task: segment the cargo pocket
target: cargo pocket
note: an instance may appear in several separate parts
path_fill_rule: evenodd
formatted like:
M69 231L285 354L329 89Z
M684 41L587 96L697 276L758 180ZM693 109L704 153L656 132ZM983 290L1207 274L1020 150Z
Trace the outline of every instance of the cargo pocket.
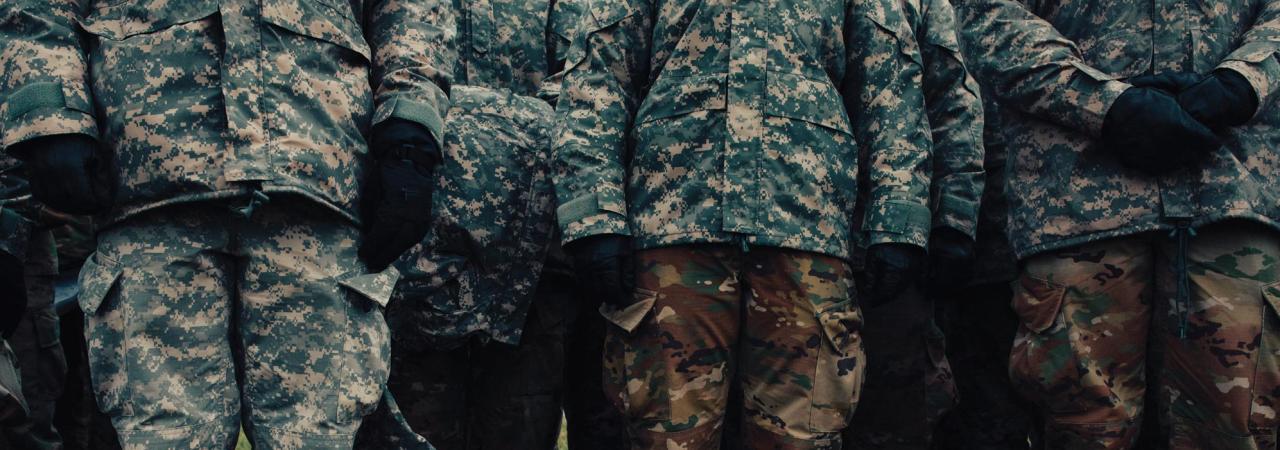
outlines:
M340 424L358 422L375 410L382 394L382 387L389 375L390 349L388 331L383 312L393 292L400 275L393 265L381 272L348 276L338 281L348 301L347 306L348 330L334 332L341 334L345 333L346 344L340 350L346 354L340 356L345 365L341 372L335 373L330 378L332 392L336 393L336 421Z
M669 420L671 416L670 393L661 388L667 385L664 381L666 371L660 349L647 345L650 341L646 337L657 334L654 325L642 330L641 325L653 317L652 311L658 297L657 292L636 288L632 305L615 310L602 304L601 313L612 326L607 327L604 349L604 382L606 394L615 407L633 422L638 421L650 424Z
M127 347L129 342L126 338L129 327L129 315L120 303L117 285L122 271L116 262L105 257L99 252L95 252L86 260L79 274L80 289L78 303L85 316L85 336L91 380L99 410L111 417L133 416L133 408L127 402L127 390L131 386L128 374Z
M1058 413L1082 412L1088 407L1080 404L1085 400L1071 395L1080 389L1077 368L1082 366L1073 348L1062 311L1065 294L1065 286L1024 274L1015 281L1012 307L1020 322L1018 333L1011 352L1009 370L1012 384L1021 395ZM1074 385L1075 389L1067 389L1063 383Z
M1258 355L1258 363L1252 384L1252 397L1249 421L1249 431L1259 448L1275 448L1277 430L1280 426L1280 420L1277 416L1280 405L1280 282L1263 286L1262 291L1264 315Z
M813 390L810 396L810 429L815 432L837 432L846 428L857 401L858 391L863 381L865 366L864 353L860 334L863 321L861 312L852 299L826 307L817 313L817 319L823 343L819 346L813 380Z

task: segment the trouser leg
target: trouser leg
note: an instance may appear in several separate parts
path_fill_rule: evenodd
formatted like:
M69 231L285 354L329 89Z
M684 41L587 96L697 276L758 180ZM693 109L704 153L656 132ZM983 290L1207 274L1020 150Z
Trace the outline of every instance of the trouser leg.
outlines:
M9 341L18 359L18 366L23 379L22 388L30 410L29 420L21 426L7 430L10 441L20 448L33 449L62 449L62 438L54 423L56 404L62 392L67 369L59 331L59 321L54 307L53 286L57 272L56 256L51 234L47 232L34 233L29 244L24 272L27 291L27 308L17 329Z

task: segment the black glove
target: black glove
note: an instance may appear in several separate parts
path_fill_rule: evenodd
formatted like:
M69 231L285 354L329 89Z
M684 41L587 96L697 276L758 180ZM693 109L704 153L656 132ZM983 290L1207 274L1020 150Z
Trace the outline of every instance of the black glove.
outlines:
M585 294L606 304L620 308L626 307L632 303L632 295L635 285L635 263L632 252L632 242L630 237L612 234L587 237L573 242L565 246L565 251L570 254L580 283Z
M87 215L105 212L111 207L115 185L110 155L92 138L81 134L67 134L43 137L17 144L11 152L24 160L33 196L39 201L57 210L72 214Z
M7 339L15 331L21 318L25 311L27 301L23 265L20 259L6 252L0 251L0 334Z
M1120 162L1130 168L1154 175L1193 165L1221 146L1221 141L1210 129L1183 110L1174 97L1160 89L1148 87L1133 87L1128 89L1116 100L1106 116L1102 131L1102 144L1106 150L1116 155Z
M863 304L872 308L888 303L896 298L919 279L925 268L925 250L913 245L897 243L886 243L869 246L866 254L863 286Z
M365 207L366 230L359 254L374 273L383 270L404 252L422 240L431 227L432 192L435 184L434 169L441 159L440 149L434 138L424 126L408 121L393 119L379 125L372 136L371 149L375 159L376 169L368 183L363 202Z
M971 238L958 230L947 227L934 230L931 234L929 242L929 287L931 292L948 292L956 290L964 285L972 272L972 265L974 257L974 243Z
M1216 131L1245 124L1257 112L1258 98L1253 88L1247 80L1236 71L1224 69L1215 71L1206 77L1191 73L1173 73L1136 77L1128 81L1135 86L1154 87L1168 92L1176 97L1179 104L1187 113L1208 127Z

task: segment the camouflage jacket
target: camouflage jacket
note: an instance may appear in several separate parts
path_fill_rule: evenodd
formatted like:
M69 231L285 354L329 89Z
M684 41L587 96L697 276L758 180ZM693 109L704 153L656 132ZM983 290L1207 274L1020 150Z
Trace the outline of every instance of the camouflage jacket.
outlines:
M965 38L973 41L970 62L1006 111L1005 134L1010 151L1008 187L1010 240L1018 257L1101 239L1173 227L1180 222L1195 226L1230 218L1242 218L1276 226L1280 208L1280 134L1274 132L1280 113L1270 102L1280 86L1280 0L1129 0L1104 2L1073 0L960 0L957 4ZM1220 68L1237 71L1250 81L1261 103L1251 123L1230 130L1225 144L1199 166L1155 178L1125 168L1095 144L1107 112L1117 97L1130 86L1123 80L1140 74L1189 71L1204 74Z
M551 106L532 95L553 101L559 85L550 79L561 68L573 30L579 19L581 0L512 1L508 0L454 0L459 32L453 103L446 116L445 162L438 170L442 183L434 194L435 226L423 242L400 260L402 279L394 313L388 315L399 340L419 340L414 344L449 347L472 335L516 345L555 238L554 195L550 182L549 132L554 112Z
M1005 144L1001 117L1002 111L992 97L983 89L984 115L985 119L983 132L985 185L982 193L976 231L975 253L970 280L971 285L1012 281L1017 275L1016 261L1007 235L1008 207L1006 188L1007 168L1006 164L1008 148Z
M933 211L933 228L950 227L974 239L977 226L980 200L983 192L983 148L982 133L984 117L979 88L966 66L960 48L955 21L955 12L948 0L901 0L903 11L919 45L923 68L923 89L933 145L933 176L930 187L930 205ZM865 199L868 180L864 173L860 180L860 199ZM854 254L855 267L862 265L858 254ZM864 151L860 158L865 162L869 156Z
M788 0L772 2L753 0L593 0L571 53L558 108L553 150L556 167L557 214L566 242L593 235L615 233L635 236L638 247L715 242L776 246L848 257L853 233L851 217L857 193L857 146L868 148L871 187L865 222L870 241L924 245L929 232L930 143L924 109L919 51L895 0Z
M181 0L5 0L0 7L0 89L8 93L0 105L0 145L7 146L46 135L79 133L95 137L114 152L120 182L112 219L168 204L242 196L254 190L302 195L356 221L361 186L366 178L367 136L372 125L393 117L419 122L442 138L442 114L447 106L449 51L454 25L445 0Z

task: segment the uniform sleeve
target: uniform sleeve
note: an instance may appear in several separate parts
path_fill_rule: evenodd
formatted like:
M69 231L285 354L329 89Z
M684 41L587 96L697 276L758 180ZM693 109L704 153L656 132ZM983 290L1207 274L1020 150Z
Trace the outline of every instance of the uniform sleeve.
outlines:
M625 188L627 136L642 94L641 90L647 79L652 13L644 0L601 0L590 2L583 15L578 34L568 56L568 63L557 107L557 122L553 143L558 220L566 243L585 237L602 234L629 234Z
M1268 0L1265 4L1253 25L1244 35L1238 48L1227 56L1218 68L1233 70L1243 75L1252 85L1259 101L1258 112L1262 112L1280 87L1280 0Z
M88 66L76 24L87 8L85 0L0 0L0 119L0 145L8 149L18 143L40 137L63 134L83 134L97 139L99 132L93 114L91 92L88 80Z
M867 173L863 227L865 245L900 242L925 247L931 225L929 188L932 171L930 154L931 143L922 90L922 69L918 47L897 0L852 0L845 25L849 61L842 89L848 112L853 122L856 141L866 155L866 166L858 168Z
M548 22L546 33L546 47L549 76L540 84L537 96L553 105L557 103L563 82L563 75L570 48L583 14L584 0L553 0L549 6Z
M428 128L438 142L444 142L443 117L449 106L450 71L457 58L453 45L457 35L456 22L449 0L382 0L371 2L365 12L366 18L365 34L371 46L374 60L371 81L375 94L374 124L395 118L416 122Z
M958 230L971 238L975 237L980 202L984 182L982 133L984 122L982 103L977 82L968 71L960 51L955 25L955 12L948 0L927 0L928 5L923 16L922 27L916 34L919 38L924 65L923 86L933 144L934 172L932 187L934 203L933 228L949 227Z
M960 18L961 38L976 41L966 46L976 50L967 56L977 76L992 87L994 96L1007 107L1095 137L1099 136L1106 114L1114 102L1130 85L1088 65L1084 60L1076 44L1059 33L1051 24L1034 14L1026 5L1015 0L959 0L954 3Z

